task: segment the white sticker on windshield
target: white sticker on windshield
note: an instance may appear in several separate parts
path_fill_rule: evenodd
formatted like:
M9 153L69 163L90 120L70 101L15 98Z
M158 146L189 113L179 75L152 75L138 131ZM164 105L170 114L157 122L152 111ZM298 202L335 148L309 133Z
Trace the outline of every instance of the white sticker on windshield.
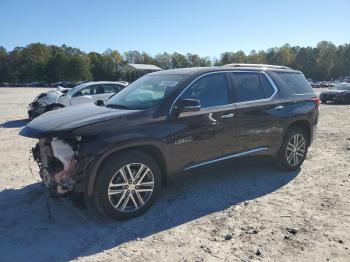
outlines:
M178 82L176 81L162 81L160 84L160 86L165 86L172 87L176 86Z

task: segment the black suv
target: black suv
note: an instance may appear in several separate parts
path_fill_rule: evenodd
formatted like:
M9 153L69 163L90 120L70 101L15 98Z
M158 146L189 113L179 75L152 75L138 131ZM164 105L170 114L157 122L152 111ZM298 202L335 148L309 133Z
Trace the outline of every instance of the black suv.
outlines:
M191 68L161 71L146 75L131 84L105 103L85 104L46 113L31 122L21 130L20 135L40 139L33 149L34 158L39 165L41 178L48 189L58 195L83 195L88 206L105 215L118 219L126 219L142 214L154 203L163 183L183 171L238 157L256 155L266 155L274 157L281 168L288 170L298 169L303 162L313 138L318 120L318 111L319 99L301 72L283 67L264 65L243 65L232 64L223 67Z

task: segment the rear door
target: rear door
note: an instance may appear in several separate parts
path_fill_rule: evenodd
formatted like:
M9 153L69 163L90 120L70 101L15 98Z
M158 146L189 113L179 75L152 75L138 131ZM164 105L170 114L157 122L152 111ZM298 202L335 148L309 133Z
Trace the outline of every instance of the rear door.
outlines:
M103 84L99 84L94 86L93 94L91 94L92 99L94 102L98 100L105 100L106 95L105 92L104 86Z
M234 92L234 102L236 106L235 113L236 120L238 125L236 131L237 138L234 142L235 151L243 152L253 150L263 150L273 148L278 145L283 130L280 118L277 112L279 109L277 104L278 100L278 92L277 88L268 76L262 72L234 72L230 74Z
M207 161L211 161L232 152L232 142L234 139L234 129L236 124L236 120L234 116L234 106L232 103L230 87L226 73L219 72L206 75L200 78L190 85L183 94L179 97L178 102L182 99L198 99L201 103L201 110L197 112L188 112L182 113L177 117L172 120L171 127L173 135L171 139L173 146L173 169L189 168L199 164L200 165Z

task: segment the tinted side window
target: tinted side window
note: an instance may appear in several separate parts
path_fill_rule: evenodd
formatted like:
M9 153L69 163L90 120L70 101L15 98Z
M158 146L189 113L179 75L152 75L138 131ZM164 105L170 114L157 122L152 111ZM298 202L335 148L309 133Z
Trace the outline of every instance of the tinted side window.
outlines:
M270 82L264 74L260 74L261 79L265 95L266 98L268 98L272 96L275 91L272 86Z
M122 89L121 88L119 85L111 84L106 84L102 87L104 87L104 92L107 93L113 93L118 92Z
M190 86L181 97L181 99L196 99L200 100L202 108L225 105L229 103L229 99L228 88L227 82L225 74L221 73L214 73L216 74L211 74L203 77L199 79Z
M314 93L313 89L312 88L305 78L303 74L299 73L294 73L276 72L277 76L291 89L293 90L295 94L299 94Z
M95 88L94 94L104 94L104 86L102 85L96 85Z
M264 99L265 97L264 91L261 83L260 78L258 73L257 73L236 72L238 73L233 73L234 75L235 89L235 102L243 102Z
M91 86L84 88L75 94L74 96L92 95L95 94L95 90L96 92L95 87L97 86Z
M117 92L122 91L120 90L124 89L125 86L121 85L115 85L116 91Z

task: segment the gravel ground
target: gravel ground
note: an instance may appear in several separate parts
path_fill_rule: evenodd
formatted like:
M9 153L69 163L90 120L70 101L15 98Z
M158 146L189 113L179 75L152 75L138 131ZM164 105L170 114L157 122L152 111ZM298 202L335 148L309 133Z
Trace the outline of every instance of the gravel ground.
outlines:
M155 206L144 215L132 220L120 222L94 218L89 212L69 201L48 199L39 182L36 165L29 159L29 150L36 141L18 136L19 129L26 124L26 108L36 95L44 90L36 88L0 88L0 261L65 261L69 260L102 261L237 261L350 261L350 105L320 105L320 119L318 134L300 171L296 172L282 172L273 167L270 159L248 159L232 161L207 169L199 170L164 190ZM32 175L29 166L34 170Z

